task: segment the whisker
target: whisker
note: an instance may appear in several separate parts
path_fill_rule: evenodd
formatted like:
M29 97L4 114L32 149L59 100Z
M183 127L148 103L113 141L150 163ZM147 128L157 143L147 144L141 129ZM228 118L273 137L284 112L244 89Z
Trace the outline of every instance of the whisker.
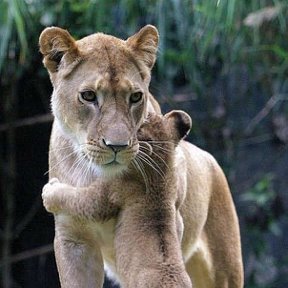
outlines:
M77 178L77 183L76 185L77 187L82 186L80 185L81 181L80 179L83 179L83 173L84 169L83 169L85 164L85 162L87 166L86 157L87 155L85 154L83 155L82 155L81 159L77 165L77 166L74 171L78 171L77 172L75 176L76 180ZM82 164L80 168L79 169L77 168L81 165L79 164ZM74 174L73 175L74 177Z
M49 148L49 152L54 152L66 150L71 148L75 148L75 146L73 145L69 145L61 147Z
M92 168L91 170L93 163L92 165L93 160L91 157L90 160L88 164L86 176L86 180L88 183L89 181L90 183L91 178L91 172ZM88 181L88 178L90 178L90 180Z
M141 160L138 156L137 159L136 159L139 164L139 167L140 165L142 171L144 175L144 177L146 180L146 184L147 188L146 191L149 191L149 180L147 174L145 170L145 167L141 161Z
M171 152L175 150L172 148L162 147L161 144L173 144L173 142L166 141L160 142L162 141L139 141L140 145L142 143L148 144L146 143L151 144L152 148L154 146L162 150L167 152Z
M150 140L144 141L140 140L139 142L155 143L162 144L164 143L169 144L174 144L175 146L176 142L175 141L163 140Z
M157 153L152 149L152 154L154 154L161 162L162 160L162 162L169 170L169 167L163 158ZM150 149L144 146L139 146L140 151L142 147L144 149L149 152L150 152ZM142 152L144 152L143 150Z
M78 179L78 177L76 177L75 172L77 172L78 171L77 175L78 174L80 174L79 173L78 169L79 165L84 162L85 162L85 153L84 155L80 153L79 152L79 156L78 157L71 166L67 173L66 172L66 177L68 177L72 179ZM82 167L79 169L82 170L83 166L82 164ZM72 174L71 176L70 174L70 170Z
M83 183L87 183L88 182L87 180L89 175L90 169L92 165L91 166L92 160L91 156L87 164L84 169L82 174L81 177L83 179Z
M75 151L72 152L67 155L62 159L51 167L49 170L44 173L44 175L47 175L49 173L62 163L66 160L71 157L75 154Z
M83 143L81 144L76 144L78 145L72 144L70 144L59 147L51 148L49 148L49 151L53 152L56 151L67 150L65 149L73 148L73 150L79 150L79 148L81 148L83 146L89 144L87 143Z
M135 170L139 169L138 170L142 176L143 178L146 190L146 193L149 193L149 188L147 175L144 168L142 163L141 163L140 159L135 158L132 162L132 165L137 169Z
M72 172L73 167L80 161L78 160L82 158L78 156L79 157L75 157L75 159L67 172L67 174L68 176L71 170Z
M174 152L174 149L170 148L165 148L161 146L159 145L161 144L156 144L154 143L151 145L153 149L153 147L154 147L165 152L169 152L168 153Z
M146 157L147 159L146 160L150 161L150 163L155 165L163 174L164 176L164 172L163 171L157 162L149 155L143 151L141 150L139 150L140 154L145 158Z
M149 166L156 172L164 179L166 177L164 177L165 175L161 168L150 156L143 152L144 151L139 150L139 152L138 157ZM153 166L156 165L157 167L157 168Z

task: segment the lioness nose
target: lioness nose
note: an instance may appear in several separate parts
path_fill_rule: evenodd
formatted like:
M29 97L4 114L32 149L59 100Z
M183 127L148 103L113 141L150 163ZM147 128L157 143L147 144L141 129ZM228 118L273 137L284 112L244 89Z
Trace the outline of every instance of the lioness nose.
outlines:
M110 148L116 153L122 150L125 150L129 145L129 141L118 142L114 142L107 140L103 139L103 143L106 144L104 145Z

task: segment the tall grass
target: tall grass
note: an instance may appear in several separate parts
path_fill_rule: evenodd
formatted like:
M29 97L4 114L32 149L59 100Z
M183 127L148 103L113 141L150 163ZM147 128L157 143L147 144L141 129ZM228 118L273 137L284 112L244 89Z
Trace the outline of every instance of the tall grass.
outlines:
M18 60L22 63L24 62L27 55L28 49L28 37L26 29L30 22L29 15L26 2L22 0L5 0L0 2L0 37L1 41L0 46L0 71L5 63L9 58L14 57L13 54L18 52L15 49L19 50L19 54Z
M121 0L117 2L109 0L91 0L77 1L73 0L49 1L32 1L18 0L5 0L0 2L0 35L1 39L0 50L0 70L7 59L9 44L13 40L19 47L21 52L19 60L24 61L27 54L29 39L38 36L39 31L31 28L41 22L46 25L59 25L70 29L74 35L80 36L98 31L116 34L125 37L133 32L146 23L155 24L159 29L161 37L159 59L159 74L170 79L176 76L170 70L177 64L183 65L187 75L195 73L195 61L203 62L212 55L220 54L225 63L243 61L243 50L250 46L255 49L266 37L259 27L245 27L243 21L248 14L269 6L278 5L285 6L287 1L273 0L252 1L244 0L219 0L215 1L183 0L143 0L139 1L131 0ZM278 32L285 33L287 24L287 18L283 8L274 21L279 25ZM274 52L280 53L281 49L274 48Z

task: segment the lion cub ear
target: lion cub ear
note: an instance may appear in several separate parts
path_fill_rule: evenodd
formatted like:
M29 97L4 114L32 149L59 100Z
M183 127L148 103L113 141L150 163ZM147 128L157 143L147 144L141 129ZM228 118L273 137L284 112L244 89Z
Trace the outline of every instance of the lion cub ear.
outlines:
M144 62L149 69L151 69L154 65L156 59L156 55L158 47L159 37L158 31L155 26L150 25L146 25L137 33L127 39L127 45L134 51L136 56L139 60Z
M168 126L171 130L171 132L173 139L177 143L182 139L183 139L189 134L190 130L192 127L192 120L190 116L185 112L180 110L174 110L164 115L164 117L168 122Z
M40 50L44 57L43 62L48 71L52 73L57 72L61 61L65 55L65 64L70 64L74 62L79 56L79 52L75 41L68 31L57 27L49 27L44 29L39 38L39 42Z

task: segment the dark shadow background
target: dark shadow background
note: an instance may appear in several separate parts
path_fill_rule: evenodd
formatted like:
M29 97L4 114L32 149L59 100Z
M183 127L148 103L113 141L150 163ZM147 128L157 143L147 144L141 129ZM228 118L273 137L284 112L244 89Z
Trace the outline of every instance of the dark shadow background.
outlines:
M202 1L202 5L194 1L157 0L85 1L64 0L58 1L30 1L19 0L0 2L0 222L0 287L6 288L17 287L60 287L51 246L54 235L53 217L42 208L41 189L47 181L49 136L51 127L50 100L52 89L38 49L38 36L45 27L54 25L68 29L76 39L98 31L108 33L124 39L133 34L145 24L150 23L156 26L160 33L160 44L157 63L153 70L151 90L161 104L164 112L174 109L183 109L193 117L193 126L189 140L214 155L227 175L240 219L246 282L245 288L286 288L288 284L287 276L288 268L288 221L286 212L288 205L287 181L288 167L288 131L287 78L288 58L287 25L288 13L286 1L260 1L236 0ZM107 282L105 287L113 287Z

